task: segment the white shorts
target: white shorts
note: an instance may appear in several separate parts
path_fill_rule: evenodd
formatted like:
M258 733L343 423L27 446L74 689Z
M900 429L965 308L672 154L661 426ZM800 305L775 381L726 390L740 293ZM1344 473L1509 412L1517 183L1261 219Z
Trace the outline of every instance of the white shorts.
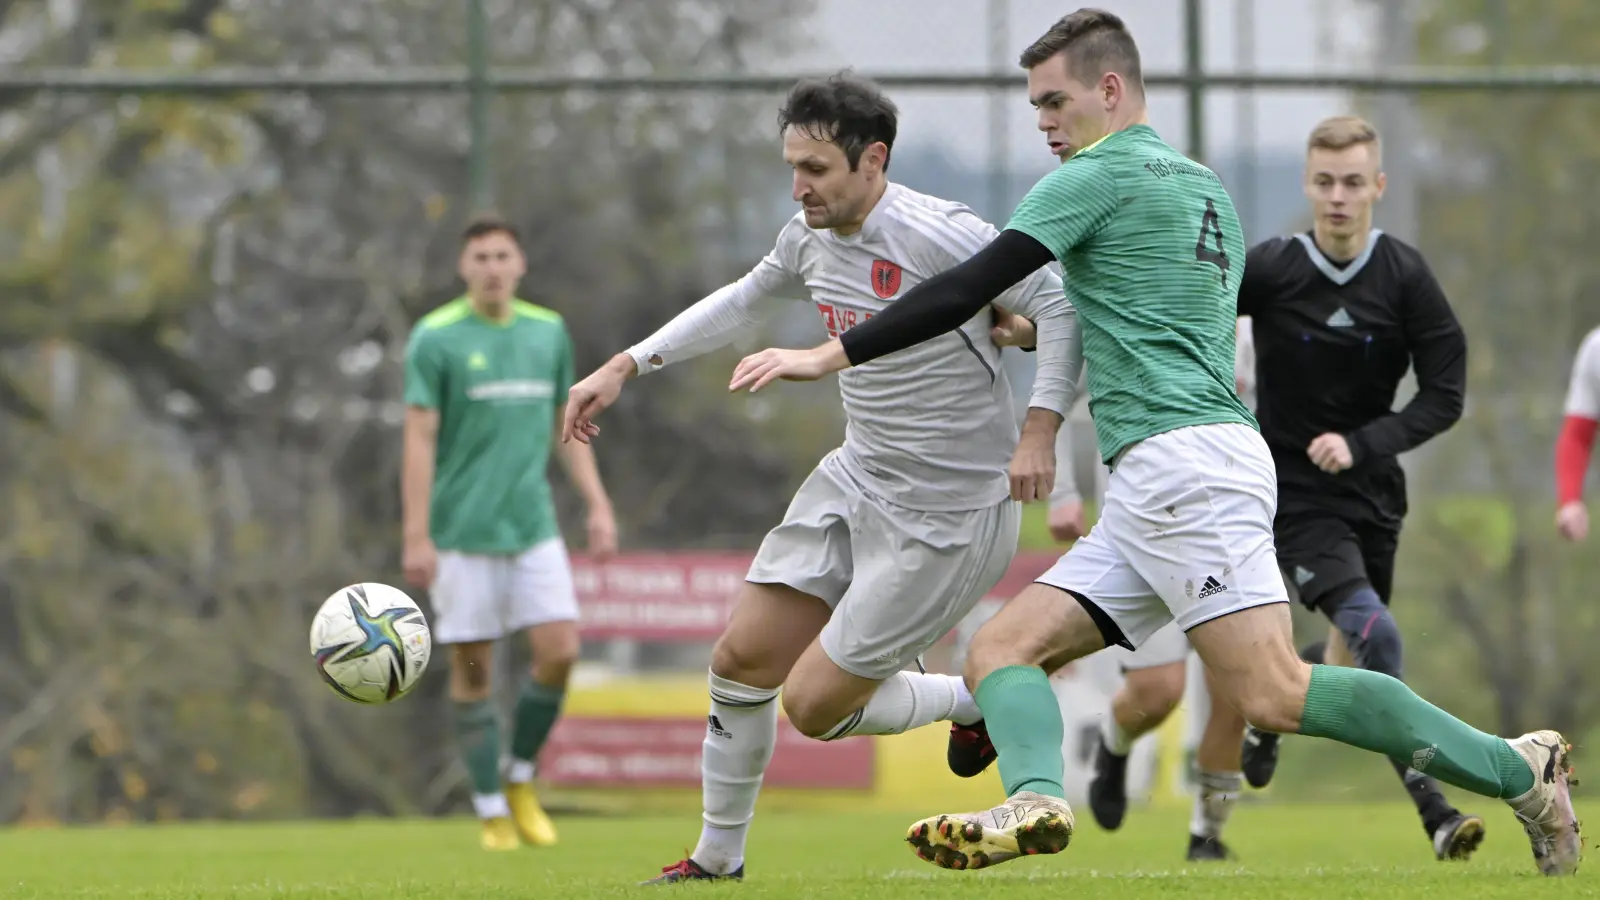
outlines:
M515 555L487 555L439 551L437 573L429 594L434 610L432 625L433 639L436 645L497 640L509 634L542 624L578 620L578 606L567 550L561 538L551 538Z
M1161 628L1174 620L1183 633L1208 620L1256 606L1289 601L1276 560L1273 525L1277 499L1276 469L1267 446L1257 431L1240 423L1186 427L1149 438L1125 450L1115 462L1097 524L1037 581L1084 596L1114 621L1132 648L1144 647Z
M1185 662L1191 648L1185 634L1174 622L1161 628L1136 650L1130 650L1124 647L1112 647L1106 651L1116 657L1120 669L1124 672L1157 668L1172 664Z
M990 592L1010 566L1018 544L1021 506L1008 498L985 510L932 513L899 507L863 489L849 474L834 452L824 459L796 492L782 523L766 535L746 578L757 584L783 584L824 600L834 611L820 636L822 647L834 664L857 677L881 680L904 668L955 627Z

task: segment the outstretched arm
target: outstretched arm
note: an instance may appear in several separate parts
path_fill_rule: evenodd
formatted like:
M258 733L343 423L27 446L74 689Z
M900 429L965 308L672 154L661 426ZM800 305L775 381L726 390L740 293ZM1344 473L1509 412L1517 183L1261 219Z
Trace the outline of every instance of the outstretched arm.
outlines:
M778 246L744 277L703 298L642 341L618 355L569 390L561 432L562 443L575 439L586 443L600 432L592 420L616 401L626 380L728 345L741 332L769 317L787 301L804 290L804 281L787 260L786 231L779 239Z

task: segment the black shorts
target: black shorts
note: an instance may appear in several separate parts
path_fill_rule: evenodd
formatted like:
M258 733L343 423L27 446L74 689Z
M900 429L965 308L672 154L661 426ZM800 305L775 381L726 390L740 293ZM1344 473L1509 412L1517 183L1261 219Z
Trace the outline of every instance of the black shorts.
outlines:
M1325 601L1339 601L1363 585L1370 585L1385 606L1390 604L1399 534L1396 530L1375 524L1352 522L1328 513L1298 512L1287 515L1279 513L1275 521L1275 538L1278 560L1286 579L1297 588L1302 604L1316 610Z

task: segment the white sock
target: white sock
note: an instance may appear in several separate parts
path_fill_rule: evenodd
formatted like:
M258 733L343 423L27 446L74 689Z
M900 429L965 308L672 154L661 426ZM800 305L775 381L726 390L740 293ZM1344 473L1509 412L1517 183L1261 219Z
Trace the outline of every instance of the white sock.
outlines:
M510 816L509 806L506 798L502 792L492 794L473 794L472 799L474 809L479 819L505 818Z
M936 722L950 720L969 725L982 716L960 676L923 674L902 671L885 680L870 697L864 707L844 719L821 738L829 741L855 735L886 735L899 734Z
M533 761L513 759L507 769L507 782L514 784L522 784L531 783L535 774L535 765Z
M1130 754L1135 738L1129 735L1118 722L1113 709L1108 709L1103 720L1101 731L1107 748L1114 756L1125 757Z
M703 823L701 838L690 858L709 874L728 874L742 866L746 837L764 774L776 745L778 711L775 691L746 686L711 673L709 677L710 707L702 755Z
M1191 822L1191 834L1205 838L1219 838L1242 789L1242 772L1215 772L1199 771L1195 800Z

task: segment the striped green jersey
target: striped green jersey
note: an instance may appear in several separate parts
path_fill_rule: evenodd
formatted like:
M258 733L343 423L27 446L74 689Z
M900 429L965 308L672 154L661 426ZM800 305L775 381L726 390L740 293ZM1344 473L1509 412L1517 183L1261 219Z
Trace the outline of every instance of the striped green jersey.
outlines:
M1241 227L1229 195L1214 172L1174 151L1148 125L1136 125L1091 144L1039 181L1019 205L1007 227L1032 237L1056 254L1082 330L1090 405L1102 458L1109 464L1124 448L1152 436L1187 426L1224 423L1257 424L1234 388L1236 298L1246 256Z
M408 406L439 410L439 425L429 523L432 540L439 549L481 554L514 554L560 534L547 475L548 463L556 428L555 418L575 377L571 341L561 316L550 310L517 300L512 318L502 325L476 315L468 299L461 298L443 306L423 318L414 329L407 348L404 398Z

